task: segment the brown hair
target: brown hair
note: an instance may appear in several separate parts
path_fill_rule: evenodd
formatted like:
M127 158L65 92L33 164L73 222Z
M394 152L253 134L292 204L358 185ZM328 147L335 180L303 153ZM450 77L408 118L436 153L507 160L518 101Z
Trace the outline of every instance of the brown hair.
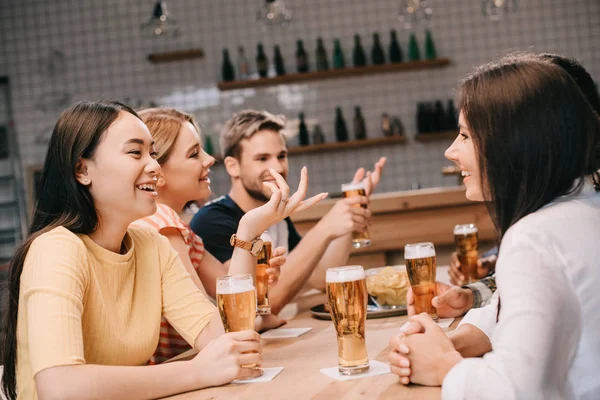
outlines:
M188 122L192 124L199 136L201 132L197 122L194 116L177 110L172 108L149 108L138 111L142 120L147 126L151 135L155 142L155 147L158 154L157 162L162 165L167 162L171 154L174 145L177 140L182 125Z
M42 234L61 226L74 233L89 234L97 230L98 218L94 203L87 187L78 183L76 176L76 168L81 158L94 159L96 149L103 138L105 132L119 117L120 113L127 112L137 117L136 112L122 103L107 101L88 102L77 103L63 112L55 125L49 144L39 188L39 201L36 205L28 237L24 241L17 249L10 263L8 282L8 296L2 329L2 338L1 342L2 358L0 363L4 365L4 371L2 379L2 390L8 399L12 400L16 398L17 326L20 285L20 280L26 256L33 241Z
M262 130L271 130L280 133L285 142L285 138L281 133L286 124L286 118L282 115L274 115L266 111L244 110L233 115L231 119L225 123L220 136L220 146L223 158L230 156L239 160L241 156L241 150L240 143L243 139L252 137L253 135Z
M464 114L471 131L481 173L483 189L489 209L501 238L513 224L561 196L572 193L582 185L584 177L598 169L598 143L600 139L600 121L575 82L563 68L545 61L508 57L498 63L482 66L461 84L458 105Z

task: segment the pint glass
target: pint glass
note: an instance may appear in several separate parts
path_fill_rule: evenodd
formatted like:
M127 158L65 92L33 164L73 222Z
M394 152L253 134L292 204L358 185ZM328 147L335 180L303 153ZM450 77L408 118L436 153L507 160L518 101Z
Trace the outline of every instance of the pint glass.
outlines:
M351 183L341 185L342 194L343 198L355 196L365 196L366 194L363 182L355 184ZM371 243L369 236L368 231L363 232L353 232L353 248L360 248L369 246ZM367 204L357 204L353 207L360 207L367 208Z
M456 225L454 228L454 236L456 247L456 249L462 272L466 279L466 283L471 283L476 281L479 279L477 273L478 249L478 228L473 224L466 224L462 225Z
M428 313L434 320L438 318L436 309L432 305L432 300L435 295L436 263L436 255L433 243L427 242L425 243L407 244L405 247L405 259L407 272L414 296L415 312L418 314L424 312Z
M262 315L271 313L271 309L269 299L269 284L268 286L269 277L267 273L267 268L269 268L269 261L272 255L272 240L267 231L260 236L263 241L263 248L257 257L256 276L257 312L257 313Z
M353 375L369 371L369 363L365 340L365 329L368 297L364 271L361 266L347 266L345 267L329 268L326 272L326 291L332 319L337 333L338 351L338 368L341 375Z

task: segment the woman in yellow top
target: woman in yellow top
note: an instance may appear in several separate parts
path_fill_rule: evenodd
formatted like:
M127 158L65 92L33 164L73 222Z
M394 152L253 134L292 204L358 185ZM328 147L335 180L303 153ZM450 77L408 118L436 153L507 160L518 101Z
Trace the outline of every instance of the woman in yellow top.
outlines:
M212 304L193 282L167 239L152 230L127 229L132 222L156 212L156 183L160 170L149 131L133 110L116 102L81 102L65 111L58 120L50 141L40 188L40 200L36 207L30 234L10 262L8 308L3 326L2 361L4 365L3 390L9 399L64 399L106 398L115 399L138 399L155 398L226 383L234 379L259 375L258 371L239 366L261 362L259 336L251 331L225 334L218 314ZM282 177L273 172L277 185L269 184L272 194L271 201L247 217L237 233L240 239L250 241L270 226L296 210L308 207L321 199L322 194L302 202L306 193L307 175L304 169L299 190L292 197ZM144 367L158 344L160 315L165 317L192 346L201 351L193 360ZM249 273L255 268L255 257L245 250L236 247L229 272Z
M157 160L161 167L157 183L157 211L152 215L134 222L131 227L154 229L169 239L170 244L178 253L192 280L212 298L216 298L216 281L218 277L227 274L229 268L205 250L202 240L179 216L186 203L193 200L207 199L211 193L209 173L215 159L203 150L198 124L192 115L170 108L149 108L137 112L148 128L154 141L157 154ZM185 341L168 322L163 320L161 324L160 338L157 350L150 360L150 364L158 364L190 349ZM270 314L257 318L257 330L261 331L282 325L285 321ZM278 267L285 262L285 247L274 249L270 263L272 267L266 271L271 275L278 275Z

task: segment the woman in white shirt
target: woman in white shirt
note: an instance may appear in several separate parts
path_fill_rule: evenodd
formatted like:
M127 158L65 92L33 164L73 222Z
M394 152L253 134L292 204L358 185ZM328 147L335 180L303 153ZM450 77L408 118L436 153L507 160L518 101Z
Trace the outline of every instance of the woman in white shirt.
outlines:
M596 378L600 367L600 314L600 248L597 244L600 233L600 193L585 181L600 167L600 120L575 83L561 67L522 56L481 67L461 85L459 135L445 155L460 166L465 177L466 197L475 201L486 201L502 241L497 266L498 323L491 335L491 351L482 358L463 358L443 332L430 318L423 314L412 318L421 326L421 333L391 339L390 360L393 372L399 375L402 383L412 382L428 385L442 385L443 398L454 399L516 398L571 399L600 399L600 381Z

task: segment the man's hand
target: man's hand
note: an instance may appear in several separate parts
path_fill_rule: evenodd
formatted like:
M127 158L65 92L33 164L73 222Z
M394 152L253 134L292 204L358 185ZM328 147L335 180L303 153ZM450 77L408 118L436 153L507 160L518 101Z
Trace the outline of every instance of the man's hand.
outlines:
M358 183L363 182L365 186L365 192L367 197L371 195L375 190L381 179L383 168L386 162L386 157L381 157L374 165L373 171L367 171L365 177L365 169L361 167L356 172L352 181L352 183Z
M462 272L460 263L456 252L453 252L451 256L450 268L448 270L452 283L459 286L466 284L466 278ZM477 261L477 275L479 279L486 277L495 267L497 256L493 255L492 256L481 258Z
M352 196L338 201L332 208L318 223L317 227L323 231L327 239L333 240L353 232L362 232L366 231L371 222L371 211L358 205L369 203L367 197L363 196Z
M469 289L462 288L458 286L451 286L440 282L436 282L436 296L432 300L432 305L436 308L438 316L442 318L446 318L462 316L464 314L473 307L473 292ZM415 315L414 296L412 288L409 288L407 295L407 308L409 317Z

